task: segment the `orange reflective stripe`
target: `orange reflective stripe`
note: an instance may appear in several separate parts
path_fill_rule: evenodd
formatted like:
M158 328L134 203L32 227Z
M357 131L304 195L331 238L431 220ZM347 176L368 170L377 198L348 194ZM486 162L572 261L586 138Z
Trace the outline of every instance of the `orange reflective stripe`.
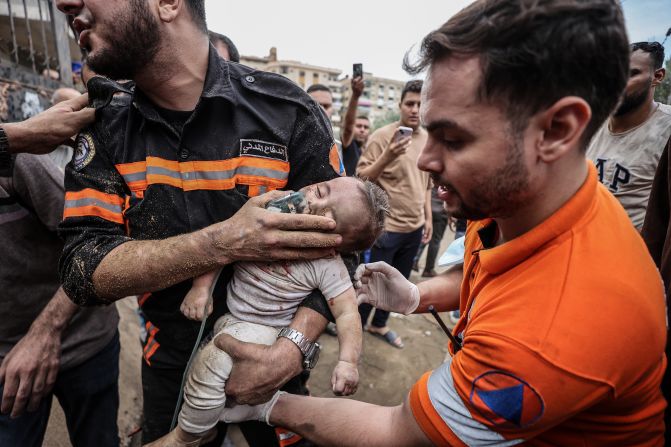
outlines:
M64 210L63 219L74 217L85 217L89 216L94 217L99 217L112 222L120 224L124 223L123 216L119 213L115 213L92 205L80 207L68 208Z
M290 446L298 442L303 439L301 436L295 433L281 427L276 427L275 430L276 436L278 440L280 447Z
M124 201L124 198L117 195L103 193L99 191L88 188L90 189L84 189L80 191L70 191L66 192L65 196L65 200L96 199L101 201L107 203L114 205L123 205Z
M146 171L146 162L142 161L138 161L140 162L136 162L120 164L115 165L119 173L123 176L123 175L134 174Z
M137 195L152 184L162 184L179 188L185 191L204 190L225 190L232 189L238 184L264 187L268 190L279 189L287 185L290 166L288 162L254 157L238 157L226 160L181 162L149 156L145 162L136 162L116 165L117 170L124 178L129 188Z
M74 217L86 217L88 216L99 217L115 223L123 224L124 220L122 212L122 207L124 203L124 198L113 194L108 194L92 189L86 189L79 191L66 191L64 208L63 219Z

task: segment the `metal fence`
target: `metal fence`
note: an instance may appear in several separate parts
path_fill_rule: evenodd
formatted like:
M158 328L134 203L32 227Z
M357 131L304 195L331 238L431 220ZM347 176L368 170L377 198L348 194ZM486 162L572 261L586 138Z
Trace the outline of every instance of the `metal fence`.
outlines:
M49 70L55 70L59 75L61 82L67 84L71 83L70 39L68 39L69 29L64 15L56 10L52 0L0 0L0 56L28 69L37 74L50 74Z

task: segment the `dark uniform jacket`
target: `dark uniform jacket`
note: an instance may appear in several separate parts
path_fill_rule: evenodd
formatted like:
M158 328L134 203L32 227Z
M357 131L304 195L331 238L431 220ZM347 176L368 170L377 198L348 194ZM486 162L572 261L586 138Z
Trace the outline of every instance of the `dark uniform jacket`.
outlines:
M64 220L58 230L66 243L60 263L61 280L68 295L79 305L105 304L95 293L91 277L99 263L113 249L126 241L161 239L195 231L229 218L251 197L275 189L295 189L336 177L340 163L329 123L321 108L295 84L280 75L259 71L220 59L211 46L204 89L193 113L179 132L142 93L131 84L120 84L98 77L89 81L89 94L96 111L96 123L78 136L75 155L66 172L66 194ZM192 281L186 281L163 290L141 296L139 301L147 320L148 338L144 353L145 361L174 365L184 364L197 336L199 323L186 319L178 309ZM228 265L214 290L214 311L209 319L210 325L226 311L225 292L232 270ZM313 293L305 302L325 315L329 312L321 294Z

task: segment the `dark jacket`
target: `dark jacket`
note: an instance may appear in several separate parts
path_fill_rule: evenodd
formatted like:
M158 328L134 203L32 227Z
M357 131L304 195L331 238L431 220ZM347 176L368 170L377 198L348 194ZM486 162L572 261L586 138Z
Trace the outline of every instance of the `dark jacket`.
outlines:
M89 83L91 103L96 107L96 123L78 136L75 155L66 172L66 194L64 220L59 230L66 243L60 265L60 275L67 294L79 305L105 304L95 293L91 277L102 259L115 247L130 240L162 239L198 230L231 217L250 197L275 189L295 189L336 177L339 161L329 122L320 107L296 85L280 75L259 71L223 60L210 48L209 64L203 91L197 106L180 131L132 84L119 84L103 78L94 78ZM149 335L157 344L177 348L173 359L182 364L195 340L199 324L185 318L178 308L191 284L190 280L140 298L140 303L147 318ZM233 269L227 266L214 291L214 310L209 325L226 312L225 291ZM312 293L313 308L327 307L321 294Z

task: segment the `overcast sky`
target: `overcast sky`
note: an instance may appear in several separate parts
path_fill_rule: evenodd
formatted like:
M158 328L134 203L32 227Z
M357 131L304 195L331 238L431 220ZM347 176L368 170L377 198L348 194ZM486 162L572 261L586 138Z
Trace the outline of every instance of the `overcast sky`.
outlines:
M350 74L352 62L364 63L364 70L378 76L404 80L408 77L401 68L401 62L406 51L420 42L423 36L443 23L451 16L471 1L467 0L415 0L408 2L388 2L368 0L338 0L334 1L312 0L244 0L240 1L206 0L208 23L212 30L228 35L243 55L266 56L272 46L277 47L279 59L297 60L311 64L335 68ZM663 41L665 32L671 27L671 0L623 0L630 41L651 40ZM667 56L671 53L671 37L665 44Z

